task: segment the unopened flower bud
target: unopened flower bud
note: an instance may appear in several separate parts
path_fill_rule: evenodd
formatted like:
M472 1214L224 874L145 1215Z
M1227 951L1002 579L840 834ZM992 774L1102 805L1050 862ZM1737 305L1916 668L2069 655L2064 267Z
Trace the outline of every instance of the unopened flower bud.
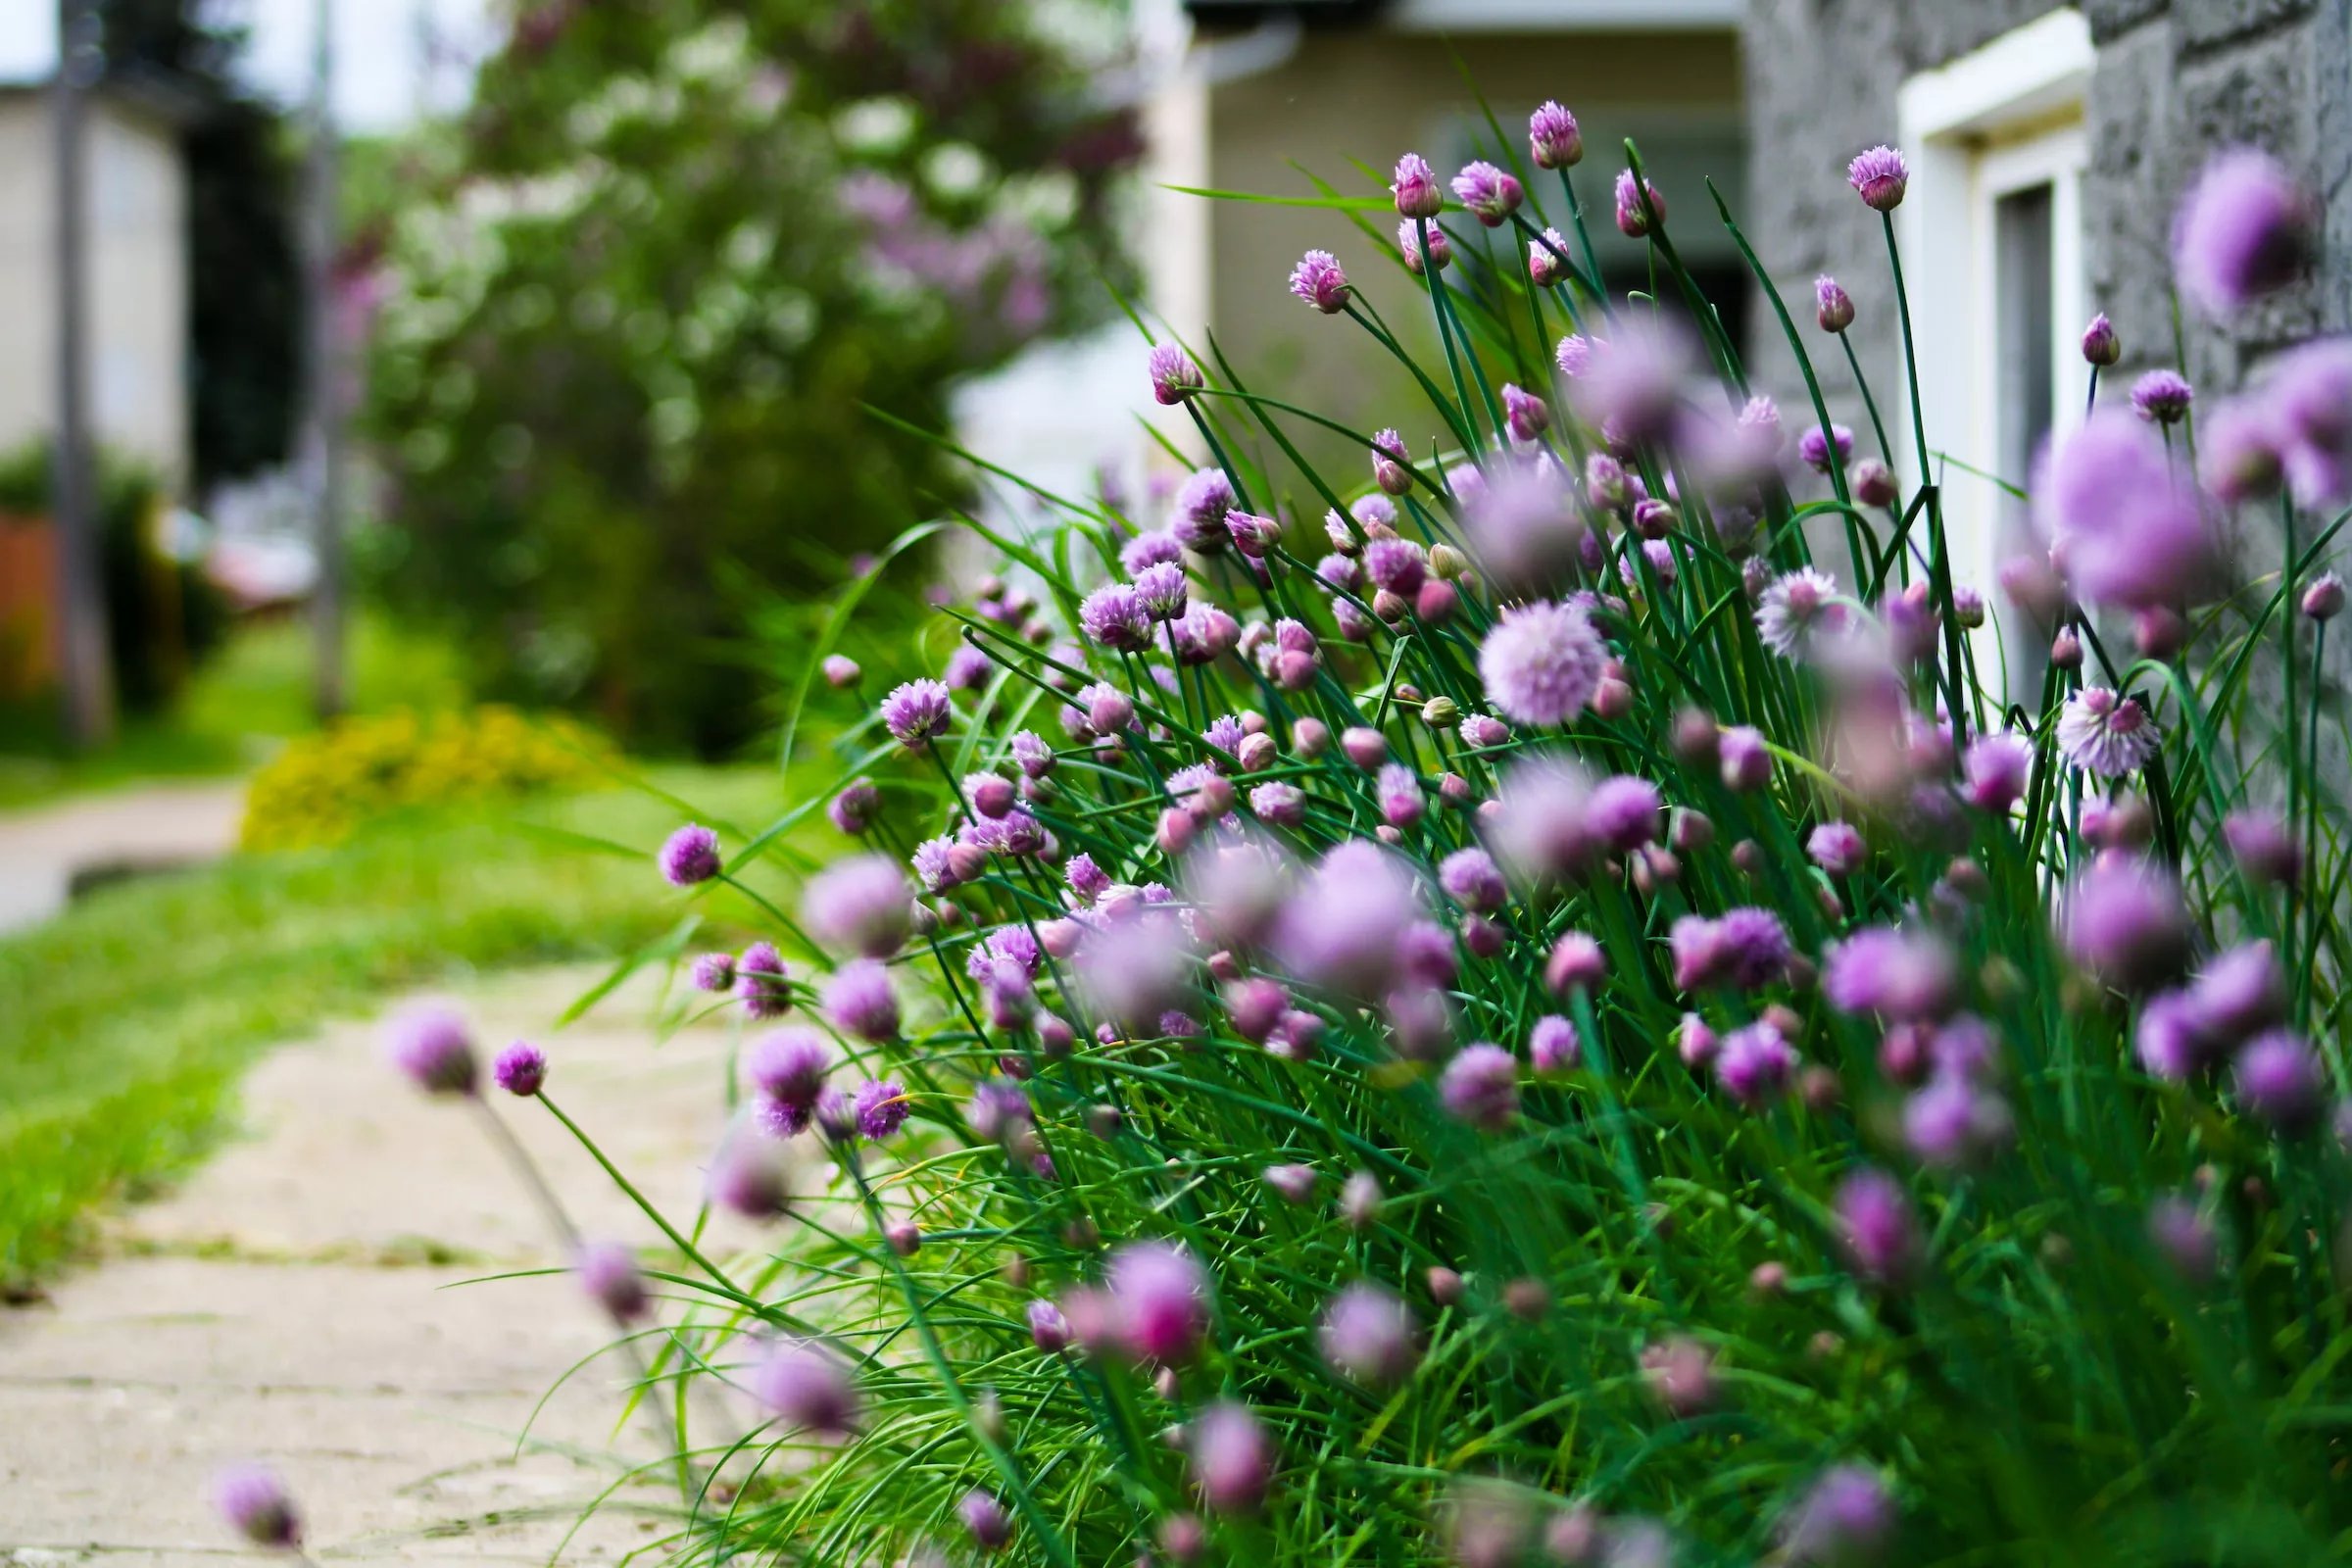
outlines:
M2102 312L2093 318L2084 330L2081 345L2083 358L2089 365L2103 368L2115 367L2122 357L2120 338L2108 317Z
M1631 711L1634 705L1634 692L1630 685L1620 679L1603 679L1596 686L1591 703L1594 712L1604 719L1621 719Z
M1854 463L1848 470L1849 487L1856 502L1864 506L1885 508L1892 505L1897 498L1898 489L1894 474L1882 461L1867 458Z
M2083 662L2083 650L2080 636L2072 627L2060 629L2053 640L2049 657L2051 663L2062 670L2078 670Z
M1341 747L1348 759L1358 767L1369 770L1379 767L1389 757L1388 743L1380 731L1366 726L1353 726L1345 731L1341 738Z
M1328 749L1331 738L1329 729L1321 720L1310 717L1301 717L1293 722L1291 735L1293 752L1302 760L1312 760L1319 757Z
M1449 697L1440 695L1427 700L1422 707L1421 715L1423 722L1431 728L1441 730L1452 727L1458 723L1461 715L1459 706Z
M1414 612L1424 623L1439 624L1450 619L1459 608L1460 596L1453 582L1432 577L1421 585L1414 596Z
M1448 543L1440 543L1430 549L1428 564L1431 573L1444 580L1452 581L1462 576L1469 568L1468 561L1461 551Z

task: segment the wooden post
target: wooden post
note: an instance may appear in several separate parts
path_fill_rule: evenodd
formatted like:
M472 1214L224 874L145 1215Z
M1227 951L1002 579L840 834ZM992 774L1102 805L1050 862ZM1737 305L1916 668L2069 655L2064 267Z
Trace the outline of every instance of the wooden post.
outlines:
M85 127L87 95L102 70L98 17L92 0L59 0L59 68L53 91L53 184L56 347L56 419L52 461L52 506L57 544L56 594L66 728L74 746L86 751L107 745L114 733L115 708L106 611L101 579L100 528L88 425L87 188Z
M314 462L314 536L318 572L311 605L314 647L314 706L320 719L332 718L346 708L346 648L343 384L347 372L340 332L335 266L340 234L338 163L332 100L333 49L331 0L316 0L310 138L306 162L307 254L310 316L308 375Z

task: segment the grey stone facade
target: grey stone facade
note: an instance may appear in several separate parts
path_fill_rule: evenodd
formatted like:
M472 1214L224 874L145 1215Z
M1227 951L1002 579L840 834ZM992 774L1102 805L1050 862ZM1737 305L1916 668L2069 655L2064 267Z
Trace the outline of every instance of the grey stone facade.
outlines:
M2128 359L2102 385L2120 397L2135 370L2174 361L2169 224L2180 192L2215 149L2243 142L2264 146L2300 173L2327 201L2326 254L2313 279L2275 298L2230 331L2184 319L2187 371L2203 395L2226 393L2264 353L2316 332L2352 326L2352 0L2082 0L2098 55L2084 109L2091 155L2083 195L2088 298L2116 321ZM1897 137L1897 88L1913 73L1938 67L2056 8L2049 0L1749 0L1742 41L1750 138L1749 209L1741 222L1800 325L1841 419L1859 412L1842 355L1811 325L1811 278L1835 272L1857 302L1853 345L1884 407L1901 375L1899 330L1878 220L1844 185L1844 163L1857 150ZM1768 380L1788 390L1798 386L1794 365L1767 312L1756 317L1752 347Z

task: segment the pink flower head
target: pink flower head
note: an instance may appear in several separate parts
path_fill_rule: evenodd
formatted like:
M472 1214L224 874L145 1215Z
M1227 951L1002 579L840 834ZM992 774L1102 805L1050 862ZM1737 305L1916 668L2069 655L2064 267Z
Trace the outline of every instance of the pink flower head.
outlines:
M1564 757L1537 754L1515 760L1503 777L1489 838L1501 861L1529 880L1574 876L1597 855L1597 844L1586 821L1592 790L1591 779L1575 761Z
M886 969L874 959L861 958L843 965L822 986L822 1001L828 1020L845 1033L877 1043L897 1038L901 1011Z
M1465 523L1472 551L1494 583L1513 589L1544 590L1575 565L1587 529L1573 508L1568 482L1548 459L1530 462L1512 460L1498 463L1492 482L1465 502Z
M1416 1323L1410 1306L1392 1293L1371 1283L1359 1282L1347 1287L1331 1298L1323 1312L1317 1338L1326 1361L1348 1381L1376 1389L1392 1388L1409 1378L1420 1359Z
M2104 984L2126 991L2143 990L2172 978L2183 967L2188 956L2193 935L2178 883L2162 868L2142 859L2101 858L2077 878L2068 891L2062 929L2067 950Z
M1182 619L1171 624L1171 636L1179 662L1189 665L1205 665L1235 649L1240 635L1240 625L1229 612L1216 606L1195 602Z
M897 952L910 932L911 893L902 869L888 855L867 854L841 859L810 880L803 897L805 926L820 941L871 957L886 957Z
M2288 1004L2287 981L2270 942L2256 941L2226 950L2205 966L2185 994L2200 1032L2205 1038L2232 1046L2259 1032L2285 1022Z
M663 878L674 886L692 886L717 877L723 868L717 836L714 831L699 824L689 823L677 829L666 839L658 856L659 866Z
M2139 704L2105 687L2084 687L2070 695L2062 709L2055 731L2058 748L2071 764L2100 777L2116 780L2142 767L2159 751L2159 738Z
M1816 277L1817 320L1823 330L1833 333L1842 333L1854 318L1855 312L1851 298L1833 276L1824 274Z
M861 778L845 787L827 805L826 811L829 820L837 830L848 836L861 836L879 815L881 805L880 791L871 779Z
M953 690L977 691L987 684L993 665L987 655L969 644L961 644L952 653L943 673L943 682Z
M212 1496L216 1509L231 1530L256 1545L284 1550L298 1547L303 1535L300 1514L289 1491L273 1472L255 1464L238 1464L223 1469L212 1480Z
M1549 405L1542 398L1527 392L1512 383L1505 383L1501 389L1507 431L1513 439L1522 442L1533 442L1549 427L1551 419Z
M2107 316L2101 313L2094 317L2084 329L2081 341L2082 354L2086 363L2097 368L2111 368L2122 360L2122 347L2118 333Z
M1172 406L1184 402L1206 384L1199 367L1181 347L1171 343L1155 345L1149 353L1148 371L1155 400L1162 405Z
M1843 467L1850 459L1853 447L1853 433L1846 425L1833 422L1826 431L1819 424L1807 429L1799 440L1798 451L1801 461L1818 472L1827 473L1833 466Z
M517 1040L503 1050L494 1062L493 1077L500 1088L515 1096L525 1098L537 1095L546 1078L548 1065L545 1054L529 1042Z
M1443 210L1444 196L1434 170L1418 153L1406 153L1396 163L1391 188L1397 213L1406 220L1433 219Z
M1428 252L1425 260L1421 240L1421 225L1409 219L1398 224L1397 237L1401 259L1408 271L1418 276L1423 274L1426 267L1431 266L1440 270L1449 265L1452 259L1451 243L1444 228L1432 222L1427 226Z
M1136 575L1132 585L1135 595L1152 620L1168 621L1180 618L1188 609L1189 583L1182 565L1171 563L1149 566Z
M1417 776L1410 768L1398 763L1384 764L1377 775L1375 793L1384 819L1390 826L1401 829L1408 828L1419 822L1426 809L1426 800Z
M1548 1013L1539 1018L1530 1030L1528 1045L1530 1060L1536 1072L1543 1075L1555 1075L1573 1069L1578 1063L1580 1049L1573 1026L1564 1016Z
M1529 129L1532 161L1540 168L1553 170L1571 168L1582 160L1584 150L1579 124L1573 113L1555 101L1547 100L1531 114Z
M2280 355L2262 390L2279 440L2279 460L2296 500L2309 508L2332 507L2352 498L2352 339L2337 337L2309 342Z
M1170 1365L1182 1364L1193 1357L1208 1328L1210 1284L1206 1273L1186 1250L1166 1243L1144 1242L1127 1245L1112 1254L1105 1271L1106 1292L1119 1320L1118 1336L1130 1355Z
M1807 840L1807 855L1823 869L1833 876L1847 876L1860 869L1868 860L1868 846L1858 829L1840 820L1819 824L1813 829Z
M1009 1543L1012 1527L1010 1516L1001 1501L986 1491L973 1488L957 1503L957 1514L977 1546L984 1552L999 1551Z
M2215 155L2184 195L2175 217L2172 244L2178 283L2194 305L2211 317L2225 317L2297 277L2315 250L2319 225L2319 207L2278 161L2256 149L2240 147Z
M1428 559L1424 547L1413 541L1401 538L1376 538L1365 547L1362 557L1363 568L1377 587L1409 598L1417 593L1427 578Z
M824 1038L811 1028L788 1027L758 1037L743 1054L744 1077L771 1106L770 1122L779 1123L778 1130L790 1133L804 1129L823 1089L833 1062L832 1052Z
M2160 368L2145 372L2132 386L2130 400L2135 414L2143 420L2167 426L2177 423L2186 415L2194 397L2190 382L2172 369Z
M1119 557L1121 567L1132 577L1154 565L1174 564L1181 564L1183 554L1183 543L1170 531L1163 529L1141 533L1128 540L1121 546Z
M1486 850L1472 847L1448 855L1439 865L1440 887L1467 911L1490 913L1500 907L1508 898L1508 891L1501 872Z
M2146 1224L2149 1240L2167 1263L2186 1281L2195 1285L2208 1285L2219 1271L2219 1241L2213 1226L2191 1200L2168 1194L2150 1203Z
M2288 1136L2299 1135L2316 1126L2326 1106L2327 1075L2318 1055L2301 1038L2280 1029L2257 1038L2238 1053L2233 1065L2232 1083L2236 1099L2251 1112Z
M2002 814L2026 793L2034 757L2032 740L2021 734L2006 731L1981 736L1972 742L1963 760L1964 798L1977 809Z
M908 750L918 750L946 731L954 710L949 689L941 682L925 678L905 683L893 690L883 701L879 711L890 734Z
M1503 224L1524 201L1524 191L1515 177L1492 164L1481 161L1466 166L1450 182L1454 195L1485 226L1495 227Z
M1893 1020L1914 1020L1941 1016L1956 1003L1957 961L1943 940L1930 932L1876 926L1863 928L1828 949L1821 981L1823 996L1840 1012L1877 1015Z
M1851 624L1846 606L1838 600L1836 578L1806 565L1777 578L1763 593L1754 615L1763 646L1782 657L1801 662L1817 655L1827 639L1842 635Z
M1618 172L1614 187L1616 223L1622 233L1631 238L1641 238L1648 234L1653 219L1662 223L1666 209L1664 197L1646 179L1639 179L1631 169Z
M2221 559L2192 490L2169 460L2161 441L2137 418L2109 408L2096 413L2054 451L2036 481L2036 512L2054 539L2077 597L2088 603L2135 609L2195 603L2215 595Z
M1273 948L1295 974L1316 985L1358 998L1376 997L1393 985L1399 965L1399 945L1406 929L1419 915L1412 877L1399 859L1372 843L1352 839L1334 848L1285 906L1274 930Z
M1838 1188L1833 1205L1842 1246L1855 1271L1869 1283L1885 1287L1900 1287L1913 1276L1923 1260L1924 1246L1909 1199L1898 1182L1883 1171L1865 1167L1848 1176Z
M1675 422L1683 387L1692 366L1692 343L1687 331L1668 318L1653 323L1647 316L1619 318L1613 337L1592 345L1583 373L1573 379L1568 392L1585 421L1600 428L1611 445L1639 444L1667 436Z
M1627 853L1653 842L1658 835L1663 805L1658 789L1646 780L1633 775L1614 775L1594 785L1586 808L1586 828L1592 836L1614 850Z
M740 1127L723 1140L706 1173L708 1199L713 1205L752 1220L768 1221L786 1212L791 1199L787 1170L779 1147L771 1138L750 1135Z
M1555 227L1542 230L1542 236L1529 242L1527 254L1530 280L1536 287L1546 288L1557 283L1570 269L1568 243Z
M1252 1513L1261 1505L1274 1469L1274 1445L1262 1421L1247 1406L1228 1400L1210 1404L1186 1425L1186 1446L1191 1460L1195 1484L1208 1509L1226 1513Z
M2302 850L2289 826L2268 811L2248 810L2230 813L2223 823L2224 836L2239 867L2258 884L2298 885L2303 867Z
M1135 588L1125 584L1110 584L1088 595L1080 606L1080 625L1089 639L1102 646L1124 652L1137 652L1151 646L1152 614Z
M1849 182L1868 207L1883 213L1890 212L1903 201L1909 172L1903 154L1891 147L1880 144L1859 154L1850 163L1848 172Z
M584 1243L574 1254L573 1265L583 1290L616 1321L625 1323L645 1316L651 1307L650 1298L632 1250L619 1243Z
M1169 912L1148 910L1088 933L1075 959L1081 989L1101 1015L1131 1028L1149 1029L1162 1013L1182 1001L1191 975L1193 951L1184 926Z
M1874 1472L1860 1465L1842 1464L1822 1473L1782 1528L1786 1560L1796 1565L1821 1565L1825 1568L1867 1568L1886 1558L1899 1527L1899 1512L1883 1480Z
M1330 252L1317 249L1306 251L1290 275L1289 290L1296 298L1326 315L1339 314L1347 305L1350 297L1349 285L1338 259Z
M1463 1048L1446 1066L1439 1081L1440 1101L1450 1115L1483 1129L1497 1130L1507 1125L1518 1111L1517 1061L1509 1052L1494 1044L1481 1042Z
M1172 528L1175 536L1185 547L1203 555L1217 555L1232 540L1223 518L1237 507L1237 497L1230 479L1220 467L1197 469L1180 487L1174 501Z
M1785 976L1791 951L1786 928L1774 911L1757 906L1739 906L1712 921L1698 916L1681 916L1669 931L1677 988L1688 991L1714 985L1729 985L1745 991L1759 988Z
M384 1029L384 1050L392 1064L426 1093L436 1095L471 1095L477 1091L479 1068L469 1026L456 1010L436 1003L415 1003L401 1009Z
M1773 1022L1765 1019L1724 1035L1711 1062L1719 1085L1738 1102L1752 1110L1785 1095L1796 1067L1796 1054Z
M1489 700L1508 719L1528 725L1556 726L1571 721L1592 702L1607 658L1606 648L1583 607L1542 601L1505 610L1481 646L1479 665Z

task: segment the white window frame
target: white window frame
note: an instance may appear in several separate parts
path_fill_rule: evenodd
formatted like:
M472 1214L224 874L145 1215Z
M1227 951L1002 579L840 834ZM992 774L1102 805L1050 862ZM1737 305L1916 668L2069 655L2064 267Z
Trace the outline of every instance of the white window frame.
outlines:
M2072 8L2049 13L1935 71L1907 78L1897 94L1899 135L1914 172L1896 221L1911 304L1922 415L1931 451L1925 470L1942 483L1942 509L1955 580L1984 592L1995 617L2004 607L1994 593L2006 498L1996 483L1964 470L1961 463L2023 488L2030 475L2000 471L1995 208L2001 196L2046 183L2052 188L2052 434L2062 434L2082 423L2089 377L2076 338L2089 313L2082 241L2082 186L2089 156L2082 110L2096 55L2085 20ZM1979 675L1993 682L2001 657L1995 622L1975 634ZM1917 465L1907 382L1894 392L1900 433L1888 432Z

